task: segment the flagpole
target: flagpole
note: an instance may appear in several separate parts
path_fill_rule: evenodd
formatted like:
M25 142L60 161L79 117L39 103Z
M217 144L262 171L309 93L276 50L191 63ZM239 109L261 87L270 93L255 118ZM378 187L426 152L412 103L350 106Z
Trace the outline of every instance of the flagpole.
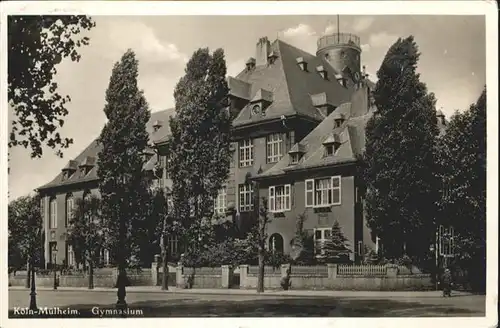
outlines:
M339 19L339 15L337 15L337 31L338 43L340 43L340 26Z

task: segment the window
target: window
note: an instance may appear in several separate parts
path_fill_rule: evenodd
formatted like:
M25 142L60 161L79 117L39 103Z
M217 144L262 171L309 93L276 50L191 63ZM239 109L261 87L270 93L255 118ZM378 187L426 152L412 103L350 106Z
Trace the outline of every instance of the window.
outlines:
M49 228L52 229L56 229L57 227L57 205L55 197L50 200L50 215Z
M363 242L364 241L358 241L358 254L359 256L363 256L364 255Z
M333 156L334 154L334 146L332 145L329 145L325 146L325 155L328 156Z
M74 267L76 263L75 258L75 254L73 250L72 245L69 245L68 243L67 250L67 265L71 267Z
M168 194L167 197L167 208L168 212L171 212L172 211L174 206L173 202L173 198L171 194Z
M70 193L66 198L66 209L65 226L67 226L71 224L71 219L73 215L74 203L73 197Z
M52 264L56 263L57 259L57 242L49 242L49 263Z
M168 248L169 254L170 256L174 256L178 254L179 249L178 248L178 240L177 236L173 235L175 236L168 236L167 238L167 242L169 249Z
M253 189L252 185L248 184L242 184L244 185L239 185L239 212L245 212L252 211L254 206L253 203Z
M283 150L283 134L277 133L273 134L272 134L267 137L267 162L269 163L273 163L277 162L282 158Z
M269 187L269 208L270 212L276 212L291 211L291 184L286 184L288 185L274 186Z
M314 239L316 251L317 254L320 255L324 254L324 249L325 243L331 239L331 228L317 228L315 229L314 230Z
M284 247L283 237L278 233L273 233L269 239L269 251L270 249L272 253L283 253Z
M226 212L226 195L227 197L226 187L222 187L219 191L217 196L215 200L214 201L214 212L220 214L225 214Z
M245 167L254 165L253 164L253 143L252 139L246 139L248 140L243 140L239 142L239 163L240 167Z
M109 265L110 263L110 255L109 250L105 249L103 251L103 262L105 265Z
M298 153L292 153L291 156L291 164L298 164L298 163L300 159L300 154Z
M341 176L335 176L333 177L325 178L313 180L314 179L309 179L305 181L305 199L306 207L324 207L334 205L341 205Z

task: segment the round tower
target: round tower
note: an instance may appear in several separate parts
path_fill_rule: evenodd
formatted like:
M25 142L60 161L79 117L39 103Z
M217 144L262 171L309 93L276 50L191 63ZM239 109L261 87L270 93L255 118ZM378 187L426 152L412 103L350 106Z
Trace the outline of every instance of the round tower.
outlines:
M360 40L358 36L348 33L334 33L328 35L322 36L317 43L318 46L316 54L318 57L323 58L334 68L337 73L342 74L344 78L353 82L358 82L361 77L360 58L361 53ZM350 70L345 70L347 66Z

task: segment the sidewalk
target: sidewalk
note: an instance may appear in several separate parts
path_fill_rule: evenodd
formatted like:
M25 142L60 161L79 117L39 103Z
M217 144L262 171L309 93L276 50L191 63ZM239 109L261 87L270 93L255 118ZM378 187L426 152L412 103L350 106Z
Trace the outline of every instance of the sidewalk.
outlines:
M263 293L257 293L255 289L184 289L173 287L169 287L168 291L162 291L159 286L130 286L126 288L127 293L166 293L185 294L208 295L251 295L274 296L303 297L339 297L348 298L352 297L357 298L411 298L442 297L442 291L345 291L323 290L291 290L287 291L281 290L267 290ZM105 288L97 287L91 290L85 287L58 287L57 291L102 292L116 292L117 288ZM11 286L8 290L19 290L30 291L21 286ZM455 291L453 293L454 296L462 296L471 295L470 293ZM37 290L44 291L53 291L52 287L37 287Z

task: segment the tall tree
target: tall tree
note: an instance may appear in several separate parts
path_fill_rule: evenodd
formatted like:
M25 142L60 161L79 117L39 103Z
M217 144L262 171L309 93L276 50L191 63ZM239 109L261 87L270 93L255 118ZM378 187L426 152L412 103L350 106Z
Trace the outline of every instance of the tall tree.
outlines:
M42 221L40 205L40 198L38 194L33 196L27 196L21 197L9 203L8 208L8 230L9 236L8 240L9 262L9 267L19 267L23 263L27 263L27 272L30 272L30 268L37 262L40 262L42 254ZM27 287L29 287L29 280L27 280Z
M185 69L185 74L177 84L174 92L176 115L170 121L172 135L170 140L169 149L172 155L170 169L173 182L173 199L175 215L185 224L186 231L184 244L188 246L187 252L201 248L200 238L204 220L212 216L214 204L213 200L228 176L231 157L230 144L230 135L231 123L229 113L227 109L228 86L226 80L226 66L223 49L217 49L211 55L207 47L194 52Z
M15 114L10 135L9 147L20 145L31 150L31 157L42 157L42 149L44 145L56 150L57 154L62 157L62 150L66 148L72 143L72 139L63 137L56 131L65 124L63 118L69 113L65 105L72 99L67 95L58 94L58 85L54 78L57 73L57 66L63 59L68 57L73 61L79 62L81 56L78 51L80 47L89 44L89 38L80 36L81 32L91 29L96 25L89 16L34 16L8 16L8 96L9 102Z
M439 174L442 184L442 196L439 203L440 214L439 223L445 226L453 226L456 235L455 240L456 252L458 256L459 263L467 268L471 275L483 278L476 281L485 281L486 256L486 88L484 90L476 103L471 105L469 109L462 113L457 113L450 119L445 135L438 141L438 150Z
M150 198L148 190L148 183L143 170L143 166L147 158L145 152L149 137L145 127L150 117L147 103L142 91L137 87L138 67L138 62L133 51L129 49L114 66L106 94L106 103L104 109L108 121L102 131L98 141L102 148L99 154L98 176L100 177L99 188L102 199L102 214L107 223L106 235L111 249L115 250L119 271L117 282L118 290L118 298L117 307L122 308L127 306L125 300L126 267L131 255L137 254L137 248L140 238L143 238L143 231L145 216Z
M257 292L260 293L264 292L264 283L265 263L266 251L267 231L267 227L270 221L267 199L263 197L260 206L258 206L258 224L257 228L258 250L258 271ZM254 206L259 205L257 196L254 197L257 198ZM255 186L259 186L256 183ZM256 187L255 190L259 190Z
M93 270L99 259L100 251L103 250L105 237L104 234L104 221L101 215L101 200L97 196L93 195L85 199L79 197L76 201L76 205L73 211L72 216L69 221L68 232L68 242L72 247L75 253L79 254L84 258L88 265L89 270L88 275L88 289L94 289L93 276Z
M429 92L416 71L420 54L415 39L411 36L404 39L398 39L389 49L377 74L378 80L374 92L374 99L377 111L367 124L364 180L366 185L366 208L368 224L374 233L380 237L389 258L400 258L404 253L416 258L425 257L434 236L435 207L437 196L437 180L435 176L435 141L438 134L434 95Z

